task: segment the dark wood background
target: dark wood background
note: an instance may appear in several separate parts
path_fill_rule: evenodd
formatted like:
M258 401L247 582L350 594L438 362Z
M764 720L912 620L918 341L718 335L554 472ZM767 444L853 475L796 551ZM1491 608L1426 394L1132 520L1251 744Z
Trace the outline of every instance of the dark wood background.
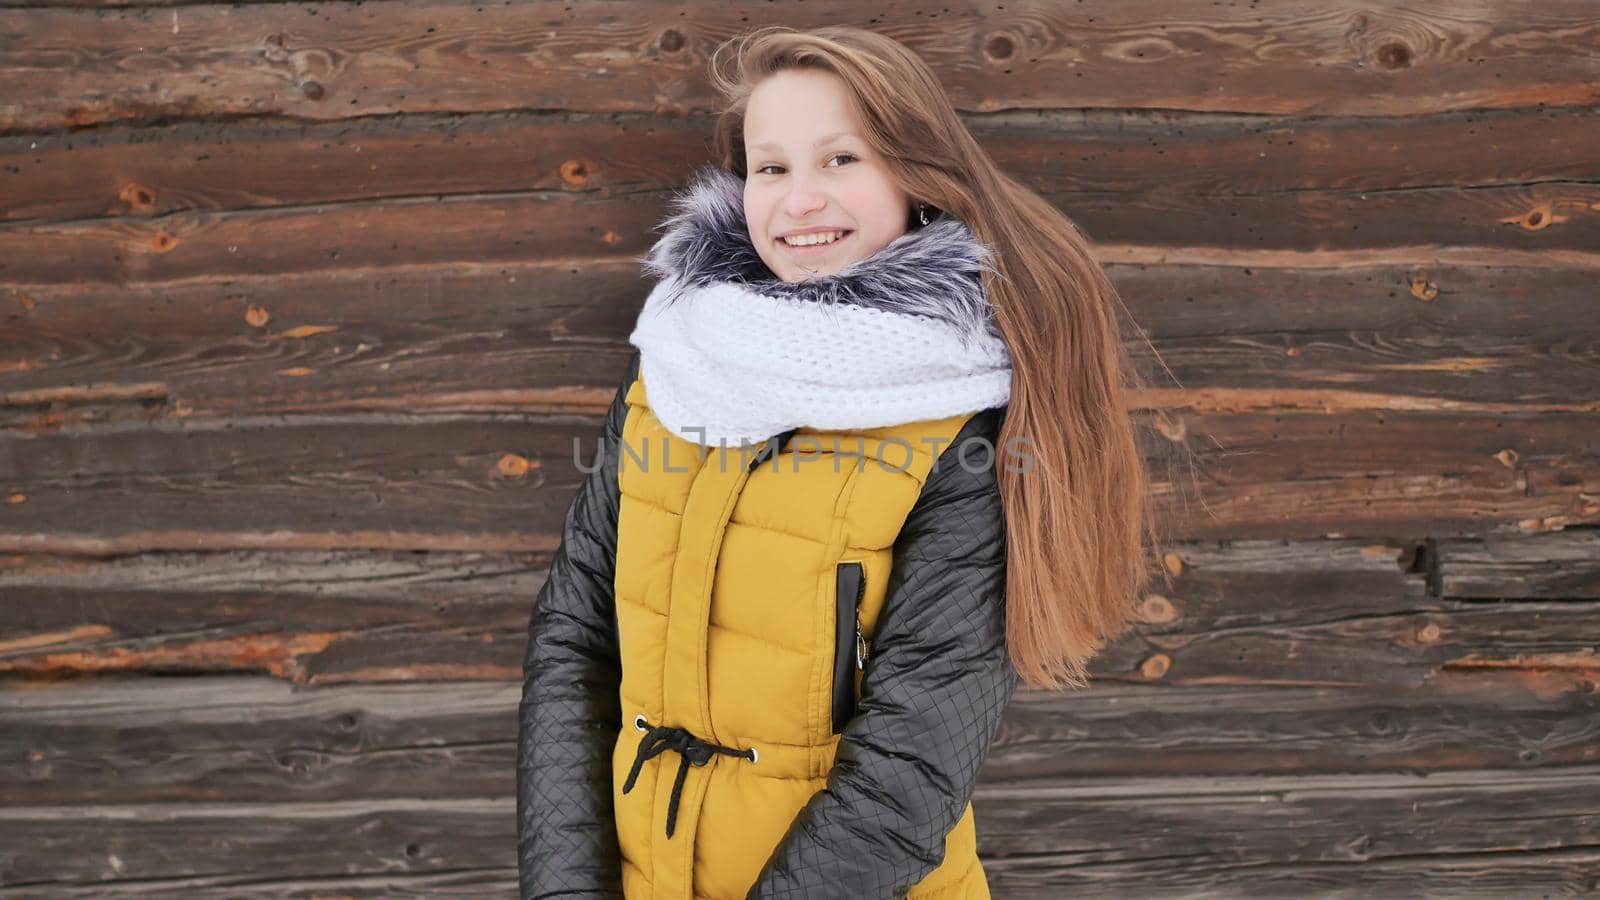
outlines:
M1018 694L978 791L980 843L996 896L1297 895L1327 891L1545 896L1600 891L1600 3L1580 1L1372 4L1345 1L763 4L401 1L207 4L173 0L0 0L0 897L515 895L514 715L527 620L577 481L571 446L592 441L629 353L626 336L649 285L637 271L669 196L709 154L709 50L751 25L858 23L900 38L929 60L991 154L1084 226L1177 382L1147 396L1151 432L1194 455L1194 469L1159 473L1176 590L1145 598L1145 623L1097 659L1090 691Z

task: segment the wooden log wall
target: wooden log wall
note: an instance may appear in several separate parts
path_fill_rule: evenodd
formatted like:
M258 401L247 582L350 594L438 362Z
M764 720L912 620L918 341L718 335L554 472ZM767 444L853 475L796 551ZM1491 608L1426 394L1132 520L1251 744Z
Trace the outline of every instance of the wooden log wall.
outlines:
M592 440L629 354L626 336L649 285L637 271L669 196L707 156L713 102L704 67L715 44L753 25L847 22L884 30L925 56L992 155L1084 226L1173 379L1144 398L1154 460L1182 448L1194 465L1158 474L1174 584L1144 598L1144 623L1097 659L1090 691L1018 694L978 791L980 846L998 897L1306 894L1544 896L1600 892L1600 6L1588 1L1372 4L1333 0L1223 4L1158 1L750 4L401 1L208 4L186 0L0 0L0 897L515 895L514 711L527 621L578 480L570 448Z

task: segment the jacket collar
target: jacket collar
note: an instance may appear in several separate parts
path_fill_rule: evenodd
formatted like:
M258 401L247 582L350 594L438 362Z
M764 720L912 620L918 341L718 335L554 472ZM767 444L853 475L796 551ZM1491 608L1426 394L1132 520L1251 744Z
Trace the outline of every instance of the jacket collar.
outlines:
M698 169L690 187L672 198L674 213L657 227L663 234L646 257L640 260L644 272L670 282L665 300L669 304L690 289L732 283L768 297L828 305L842 304L939 319L964 335L1000 336L981 280L983 271L993 272L993 251L977 239L963 222L943 212L929 224L906 232L872 255L831 274L792 283L781 280L762 261L751 240L743 209L743 179L714 165Z

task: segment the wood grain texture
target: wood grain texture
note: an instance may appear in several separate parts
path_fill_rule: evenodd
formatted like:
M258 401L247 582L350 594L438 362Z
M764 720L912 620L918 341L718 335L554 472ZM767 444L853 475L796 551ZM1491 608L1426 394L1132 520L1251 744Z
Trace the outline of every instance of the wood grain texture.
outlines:
M1043 870L1054 889L1112 889L1141 879L1191 890L1266 891L1300 866L1358 866L1393 861L1417 869L1418 857L1473 862L1486 853L1515 851L1538 880L1559 881L1567 892L1592 887L1596 826L1584 788L1600 775L1596 766L1535 770L1514 776L1501 772L1372 775L1128 778L980 789L974 798L981 853L993 859L997 891L1014 878L1024 887ZM509 800L394 800L353 803L137 804L73 808L16 807L7 811L14 828L0 834L0 856L11 861L13 879L25 885L50 875L105 881L214 877L204 860L228 855L232 877L251 880L322 879L329 871L363 870L415 876L506 866L514 857L514 808ZM1138 838L1117 841L1124 830Z
M513 786L517 687L512 681L431 678L426 672L352 673L352 677L294 685L266 674L201 670L195 657L191 668L156 691L140 677L56 680L0 693L0 746L17 764L0 771L0 799L7 807L202 801L255 802L382 799L405 783L408 797L503 797ZM1074 696L1024 689L1010 705L980 779L983 785L1074 783L1114 776L1230 775L1524 770L1600 763L1600 702L1586 683L1593 671L1526 666L1495 671L1442 668L1404 691L1382 684L1286 683L1263 678L1242 661L1212 682L1171 687L1096 663L1096 688Z
M758 23L738 7L704 6L687 18L676 5L648 2L582 7L547 0L513 5L434 0L377 3L269 4L35 8L0 42L0 128L39 130L121 121L274 115L323 120L380 114L545 109L686 114L711 111L714 100L703 72L715 44ZM1466 7L1436 0L1403 8L1296 0L1257 7L1209 5L1191 10L1163 0L934 6L894 0L866 9L836 0L783 9L781 21L799 28L840 22L883 30L928 59L960 110L979 112L1021 108L1126 108L1399 115L1451 110L1595 105L1599 64L1592 50L1600 25L1584 0L1545 1L1537 17L1517 17L1509 5Z
M330 897L370 900L403 897L516 897L519 886L515 864L478 869L461 868L439 873L410 874L399 872L341 876L336 874L308 877L275 877L271 874L213 875L159 879L96 882L88 885L49 883L34 887L5 888L7 899L86 898L94 897L139 898L292 898L296 900L325 900Z
M0 229L6 279L19 286L88 283L130 286L162 281L276 276L317 271L426 265L509 264L535 257L587 259L610 254L644 255L653 242L652 230L669 213L667 192L610 196L536 192L382 200L325 207L283 207L243 212L187 211L157 218L88 219L56 224L19 223ZM1306 192L1305 196L1256 195L1216 198L1088 191L1064 197L1042 192L1099 242L1143 248L1143 257L1202 249L1221 261L1235 250L1250 254L1302 254L1302 266L1374 260L1370 250L1408 246L1411 259L1427 262L1443 247L1471 248L1479 259L1499 256L1501 264L1524 264L1528 253L1551 253L1550 263L1600 268L1593 250L1600 245L1600 186L1581 182L1459 190L1442 189L1395 193ZM1305 258L1326 252L1347 255Z
M1600 600L1600 531L1577 529L1552 535L1548 539L1536 541L1487 538L1439 541L1436 552L1439 558L1439 590L1453 597L1476 599L1499 599Z
M626 358L626 342L646 286L632 258L606 257L319 271L128 285L67 284L0 287L0 302L24 309L9 320L9 366L0 385L0 422L36 433L131 417L139 420L366 410L474 411L604 410ZM1595 270L1450 264L1358 264L1279 268L1240 264L1110 263L1108 269L1136 323L1125 338L1158 389L1141 400L1146 408L1206 411L1381 410L1474 414L1592 413L1600 393L1592 303Z
M1435 872L1468 896L1500 889L1522 895L1522 872L1562 893L1587 891L1596 884L1596 827L1589 787L1600 771L1588 766L1510 774L1503 771L1407 773L1379 776L1332 774L1318 778L1230 777L1119 778L990 790L974 799L981 853L1006 848L994 869L994 891L1009 897L1013 887L1070 891L1118 890L1132 882L1154 890L1270 895L1285 890L1292 878L1333 891L1352 883L1371 889L1364 876L1372 863L1379 863L1378 885L1429 884ZM1485 854L1512 853L1511 866L1490 865ZM1468 883L1472 872L1489 873L1491 885Z
M8 187L0 219L46 221L101 217L151 218L192 209L218 211L366 202L407 197L552 191L629 196L675 188L686 170L707 163L710 118L620 114L511 112L491 115L416 114L327 122L285 122L269 117L220 122L203 120L153 126L106 125L85 131L0 137L0 178ZM1127 195L1130 201L1190 203L1221 221L1232 204L1298 201L1308 206L1295 220L1333 202L1356 209L1387 194L1406 192L1447 206L1432 217L1441 220L1467 189L1591 186L1600 180L1600 158L1584 149L1600 141L1600 115L1592 108L1540 108L1418 114L1410 116L1247 115L1185 110L1064 109L967 114L963 119L995 160L1099 233L1094 207L1076 197ZM1543 210L1545 218L1526 223L1532 233L1585 218L1582 203L1569 202Z
M103 554L188 549L304 549L553 550L565 507L594 451L593 420L555 416L467 416L348 413L331 422L314 417L174 423L130 430L120 425L6 439L1 459L11 471L6 517L0 520L0 551ZM1352 412L1202 413L1168 417L1161 428L1182 432L1187 444L1148 443L1162 517L1172 538L1234 538L1271 533L1298 538L1389 534L1510 535L1600 523L1600 461L1595 458L1593 414L1512 416L1356 411ZM77 461L69 474L54 470L51 463L71 453Z

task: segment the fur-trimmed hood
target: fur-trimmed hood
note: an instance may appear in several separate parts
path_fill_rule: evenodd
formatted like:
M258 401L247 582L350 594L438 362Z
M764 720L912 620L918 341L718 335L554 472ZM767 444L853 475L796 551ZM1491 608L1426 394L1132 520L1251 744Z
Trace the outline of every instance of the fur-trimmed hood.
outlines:
M690 187L672 198L674 213L657 227L663 234L646 257L639 260L645 273L669 282L664 302L674 302L688 289L732 282L770 298L800 300L823 305L851 305L937 319L955 328L965 343L975 335L1000 336L982 284L982 272L994 272L992 250L977 239L963 222L943 212L927 225L911 229L872 255L848 265L836 273L794 282L782 281L765 264L752 243L743 208L743 182L737 175L711 165L698 169Z

